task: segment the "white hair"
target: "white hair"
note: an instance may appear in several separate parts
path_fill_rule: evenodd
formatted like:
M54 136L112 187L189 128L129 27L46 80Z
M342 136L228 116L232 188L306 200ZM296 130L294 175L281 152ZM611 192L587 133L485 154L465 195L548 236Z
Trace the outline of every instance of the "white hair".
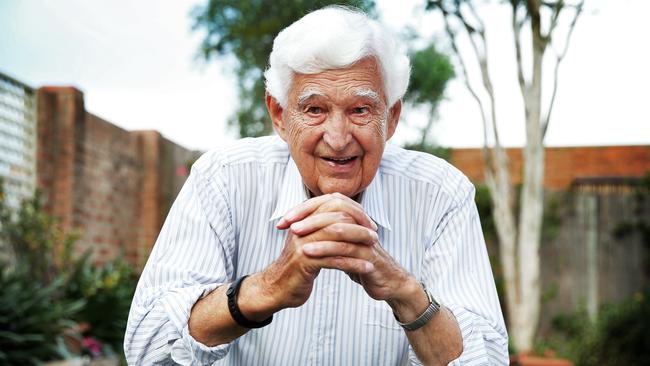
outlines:
M409 82L410 64L406 54L390 31L360 11L341 6L330 6L309 13L280 32L275 39L269 59L269 67L264 73L267 92L277 100L282 107L286 107L294 73L315 74L330 69L338 69L347 67L367 57L375 57L381 70L385 95L389 106L401 99L406 91Z

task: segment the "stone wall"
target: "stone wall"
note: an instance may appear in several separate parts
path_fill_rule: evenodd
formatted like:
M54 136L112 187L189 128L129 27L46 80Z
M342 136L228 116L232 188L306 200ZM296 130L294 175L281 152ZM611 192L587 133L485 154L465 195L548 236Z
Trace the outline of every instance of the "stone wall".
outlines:
M630 185L616 184L576 185L569 191L550 194L546 201L559 204L559 227L556 235L543 240L540 249L543 298L540 332L545 335L552 330L552 319L557 315L583 309L594 315L600 306L607 303L615 303L629 298L650 285L650 245L641 228L650 224L650 198L647 191L634 190Z

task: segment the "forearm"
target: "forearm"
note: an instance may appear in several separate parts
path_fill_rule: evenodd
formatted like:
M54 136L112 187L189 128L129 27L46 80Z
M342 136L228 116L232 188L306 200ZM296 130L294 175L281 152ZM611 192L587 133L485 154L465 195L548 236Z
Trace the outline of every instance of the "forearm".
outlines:
M442 307L425 326L413 331L405 331L410 344L418 358L424 365L446 365L453 360L459 357L463 349L463 341L457 321L449 309ZM417 281L411 277L408 284L402 287L404 291L397 298L387 301L402 322L411 322L421 315L429 304L428 298Z
M190 334L198 341L209 347L229 343L238 338L250 330L237 324L230 314L226 292L230 284L224 284L197 302L192 309L188 322ZM237 298L237 302L241 312L249 320L260 322L269 317L277 310L273 305L272 299L265 295L262 275L258 273L250 276L243 281Z

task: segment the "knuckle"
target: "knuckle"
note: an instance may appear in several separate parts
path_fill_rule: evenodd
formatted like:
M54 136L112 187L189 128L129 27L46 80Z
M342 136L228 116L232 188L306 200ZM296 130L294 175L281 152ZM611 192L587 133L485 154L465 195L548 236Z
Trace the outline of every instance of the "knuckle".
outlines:
M332 223L328 228L330 232L334 234L339 234L343 232L341 223Z
M345 266L346 262L345 258L340 256L336 256L331 259L333 265L337 267L341 267Z
M361 261L356 261L354 265L355 268L357 272L361 272L364 271L365 267L365 263Z
M352 245L346 245L346 250L345 248L346 255L350 256L354 256L356 253L356 247Z

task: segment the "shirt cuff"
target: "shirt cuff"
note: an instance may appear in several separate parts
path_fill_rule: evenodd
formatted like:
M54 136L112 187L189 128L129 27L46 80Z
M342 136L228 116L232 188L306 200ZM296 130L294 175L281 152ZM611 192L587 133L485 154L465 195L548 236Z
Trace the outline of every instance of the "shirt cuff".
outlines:
M188 322L192 308L197 301L205 296L222 284L210 284L180 288L170 291L165 297L163 301L165 309L170 321L177 331L169 337L168 342L171 349L171 357L173 361L181 365L211 364L216 361L224 357L228 352L230 343L211 347L205 345L192 337L189 332Z
M484 319L478 315L471 312L460 306L453 304L445 304L455 317L462 335L463 345L463 351L459 357L448 364L453 366L462 365L508 365L509 361L507 336L501 334Z
M226 356L230 347L230 343L211 347L209 347L196 340L190 335L188 325L181 332L181 338L173 341L174 342L171 347L171 357L174 362L181 365L209 365Z

